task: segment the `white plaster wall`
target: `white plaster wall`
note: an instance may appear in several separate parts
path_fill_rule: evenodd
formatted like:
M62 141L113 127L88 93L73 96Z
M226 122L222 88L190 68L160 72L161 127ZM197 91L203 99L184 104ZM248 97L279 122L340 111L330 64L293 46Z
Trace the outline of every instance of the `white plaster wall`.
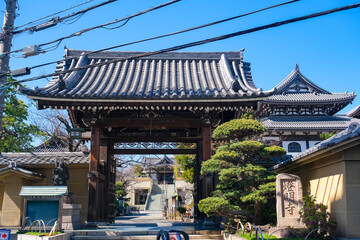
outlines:
M186 183L184 180L175 180L175 188L177 189L182 188L180 189L185 189Z
M263 137L261 138L265 141L280 141L280 138L278 137Z
M317 143L322 141L320 140L318 141L309 141L309 145L310 149L312 147Z
M298 152L288 152L288 145L293 142L295 142L299 143L301 147L301 151L305 151L306 149L306 141L283 141L282 143L282 147L287 151L287 155L288 154L294 155L300 153ZM316 140L315 144L317 142ZM311 148L311 145L310 146Z

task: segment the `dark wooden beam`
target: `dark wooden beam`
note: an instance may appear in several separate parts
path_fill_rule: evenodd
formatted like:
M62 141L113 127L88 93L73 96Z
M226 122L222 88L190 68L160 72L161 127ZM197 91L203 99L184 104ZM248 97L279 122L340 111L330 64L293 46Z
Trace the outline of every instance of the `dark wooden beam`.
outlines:
M111 154L127 155L128 154L144 155L148 154L150 155L157 154L195 154L197 153L196 149L113 149L112 151L111 149Z
M200 174L202 158L203 151L202 150L203 144L201 138L197 143L197 148L196 150L197 152L194 164L194 174L193 178L194 184L193 188L194 186L193 192L194 190L194 197L193 195L194 201L194 223L197 224L201 224L202 221L201 216L202 218L201 213L198 208L198 204L201 198L201 188L202 190L201 182L201 174Z
M203 156L202 160L203 162L209 160L211 157L212 150L211 149L211 128L210 121L208 121L208 123L202 127L202 138L203 136L202 143L202 158ZM210 197L211 191L212 193L215 189L214 180L214 175L212 174L204 174L202 180L200 187L201 185L202 195L202 199L209 197ZM208 217L204 214L202 212L200 219L202 219L204 225L215 225L215 222L213 217Z
M211 155L211 126L210 124L206 124L206 125L202 127L202 131L203 147L203 161L210 159Z
M129 118L124 119L104 119L98 120L97 124L101 126L108 127L119 127L130 128L153 129L159 129L163 130L168 129L173 129L194 128L198 128L202 126L204 122L200 119L186 118L180 119L182 118L176 119L147 119Z
M100 212L99 217L98 215L98 220L102 222L106 222L107 220L108 211L107 210L108 200L107 195L108 197L108 175L106 167L107 167L107 163L108 157L107 158L108 152L108 144L107 140L103 139L100 139L100 150L99 157L100 171L102 176L101 183L101 191L98 191L98 213Z
M192 143L196 143L198 139L202 138L200 137L163 137L165 136L157 137L148 137L150 136L144 137L139 136L137 137L132 137L128 136L130 137L109 137L107 138L112 138L115 142L117 138L118 140L119 138L119 142L177 142Z
M93 123L91 126L91 145L89 167L88 191L88 209L87 222L89 223L93 222L97 222L97 216L98 208L97 210L98 202L98 190L99 178L92 173L97 173L99 169L100 149L100 128Z
M198 139L201 139L201 136L183 137L179 136L173 137L172 138L171 133L165 134L161 134L154 136L149 135L147 136L120 136L115 133L107 133L106 135L102 134L101 133L101 138L108 139L112 139L110 140L116 141L117 139L122 142L140 142L138 141L145 142L188 142L193 143L197 142ZM92 139L91 138L91 132L84 132L86 133L82 133L82 135L81 139L88 140Z

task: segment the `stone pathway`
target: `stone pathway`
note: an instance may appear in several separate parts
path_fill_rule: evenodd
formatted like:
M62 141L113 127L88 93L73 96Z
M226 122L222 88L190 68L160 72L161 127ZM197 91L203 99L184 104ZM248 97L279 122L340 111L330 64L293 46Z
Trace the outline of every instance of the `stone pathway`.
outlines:
M163 217L161 211L142 211L138 214L133 214L133 215L117 217L114 224L109 225L99 226L96 228L87 228L74 231L74 234L71 239L74 240L94 240L92 239L102 240L154 240L159 230L175 230L184 231L191 235L190 239L206 240L210 240L222 239L219 229L208 227L198 227L192 223L178 222L168 220Z
M121 216L116 218L115 223L116 224L112 224L112 226L129 225L134 225L153 224L160 223L158 224L165 223L169 223L169 220L165 219L162 215L161 211L140 211L140 213L127 216Z

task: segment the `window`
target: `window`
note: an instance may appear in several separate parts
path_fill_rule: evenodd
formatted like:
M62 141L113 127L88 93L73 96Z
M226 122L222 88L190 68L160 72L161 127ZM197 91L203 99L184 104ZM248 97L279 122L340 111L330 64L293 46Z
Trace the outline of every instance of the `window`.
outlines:
M288 146L288 152L301 152L301 145L299 143L295 142L291 142Z

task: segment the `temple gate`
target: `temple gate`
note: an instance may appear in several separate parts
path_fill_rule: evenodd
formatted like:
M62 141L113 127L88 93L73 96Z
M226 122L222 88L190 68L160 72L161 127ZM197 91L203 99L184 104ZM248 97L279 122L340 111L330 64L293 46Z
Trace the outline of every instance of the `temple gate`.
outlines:
M268 97L273 91L263 91L255 87L251 77L250 64L242 61L242 52L179 52L165 53L143 58L130 59L130 57L140 53L128 52L104 52L87 55L87 51L82 51L66 49L64 60L58 64L56 71L67 70L89 65L95 67L75 71L57 76L42 89L22 89L23 92L36 101L38 109L66 109L74 127L84 129L81 138L91 140L91 150L88 181L89 185L88 223L114 221L116 163L114 155L121 154L196 154L194 181L195 221L201 224L209 224L209 220L196 209L199 200L207 197L215 187L213 176L200 176L201 163L211 158L211 131L219 124L241 116L241 112L247 109L256 109L258 102ZM163 147L155 148L146 147L137 149L126 149L119 147L124 143L141 143L147 146L157 144ZM165 143L180 143L196 143L196 149L182 149L167 147ZM114 59L118 61L100 65Z

